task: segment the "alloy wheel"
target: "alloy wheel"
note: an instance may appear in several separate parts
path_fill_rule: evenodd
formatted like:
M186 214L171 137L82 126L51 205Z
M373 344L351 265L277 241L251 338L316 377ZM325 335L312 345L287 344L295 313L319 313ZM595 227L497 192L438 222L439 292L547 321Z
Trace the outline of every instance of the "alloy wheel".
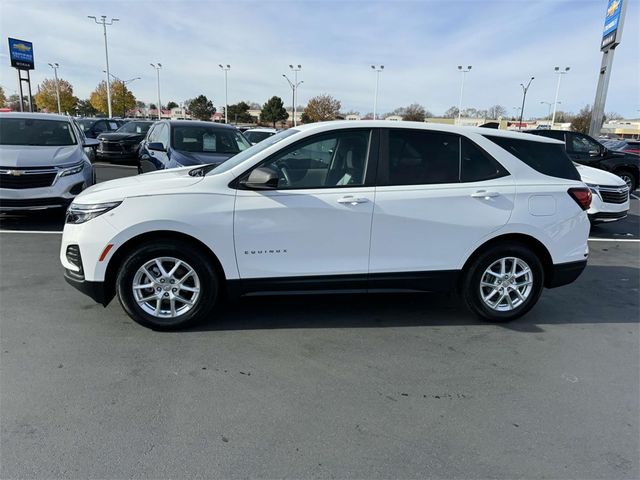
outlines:
M521 306L530 295L533 289L533 273L528 264L518 257L504 257L493 262L484 272L480 281L480 294L484 303L493 310L503 312L511 311Z

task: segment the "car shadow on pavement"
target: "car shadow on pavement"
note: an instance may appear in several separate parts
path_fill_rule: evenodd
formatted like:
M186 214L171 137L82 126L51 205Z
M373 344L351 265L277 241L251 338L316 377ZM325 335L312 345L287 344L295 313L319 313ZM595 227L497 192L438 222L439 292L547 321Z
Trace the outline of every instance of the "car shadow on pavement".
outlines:
M250 297L231 302L226 302L216 319L193 327L190 331L237 330L252 329L363 328L464 325L483 325L483 321L467 311L461 298L453 294L441 294L407 293L400 294L298 295L270 297ZM639 299L640 267L595 266L588 267L580 278L573 284L555 289L545 289L540 300L533 310L525 316L512 322L498 325L509 330L525 332L542 332L544 325L590 323L640 323L640 303Z

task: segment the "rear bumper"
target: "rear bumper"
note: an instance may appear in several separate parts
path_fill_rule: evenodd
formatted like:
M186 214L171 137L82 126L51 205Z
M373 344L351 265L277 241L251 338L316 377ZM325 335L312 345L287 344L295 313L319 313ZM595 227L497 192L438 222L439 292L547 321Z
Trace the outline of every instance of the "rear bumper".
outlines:
M578 278L585 268L587 264L587 260L558 264L553 265L550 277L546 279L545 286L548 288L554 288L569 284L573 282Z
M105 283L100 281L94 282L85 280L83 277L67 269L65 269L64 277L67 283L91 298L96 302L101 304L106 307L113 297L112 295L108 295L105 287Z

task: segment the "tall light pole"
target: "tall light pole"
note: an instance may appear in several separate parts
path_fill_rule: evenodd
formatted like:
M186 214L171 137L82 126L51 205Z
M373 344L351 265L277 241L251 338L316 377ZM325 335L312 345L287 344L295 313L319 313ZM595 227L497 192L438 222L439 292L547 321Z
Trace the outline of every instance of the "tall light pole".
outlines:
M160 121L161 117L161 110L160 89L160 69L162 68L162 64L160 63L155 64L151 63L150 64L155 70L156 68L157 78L157 99L158 103L157 107L158 111L158 118Z
M293 103L292 107L293 115L293 123L294 127L297 126L296 112L297 92L298 86L303 83L303 81L299 82L297 80L297 74L303 67L299 64L295 66L291 64L289 66L294 73L294 79L293 84L296 86L293 90ZM288 78L286 79L291 83Z
M551 109L555 104L559 104L562 102L555 102L557 103L542 101L541 100L540 104L544 104L548 106L548 117L551 122L550 128L552 128L553 124L553 121L550 119L552 118ZM555 113L555 109L554 107L554 111Z
M95 21L95 23L103 25L104 37L105 50L106 66L107 98L108 108L108 115L111 119L112 115L112 108L110 86L109 63L108 53L107 38L107 31L106 26L114 25L112 24L120 20L116 18L111 18L107 23L106 16L102 15L99 20L94 16L87 16Z
M228 89L227 74L231 67L227 64L226 66L219 63L219 67L224 71L225 83L225 124L229 123L228 122Z
M59 68L59 64L57 63L48 63L49 66L54 70L54 74L56 86L56 92L57 100L58 114L61 114L61 103L60 99L59 82L57 74L57 69Z
M523 129L522 128L523 114L525 105L526 95L531 84L531 83L535 77L531 77L526 86L524 84L520 84L523 90L523 96L522 105L520 113L519 130Z
M553 111L553 115L551 121L551 128L553 128L553 124L555 123L556 109L558 103L558 99L560 86L562 75L567 74L571 67L565 67L563 71L557 66L553 68L555 72L558 76L555 98Z
M123 80L112 74L109 75L115 80L119 82L123 85L123 90L122 95L123 93L122 103L123 111L122 118L126 118L126 102L124 97L125 95L125 87L130 83L136 80L142 79L140 78L142 77L135 77L131 79L127 80Z
M458 71L462 73L462 78L460 94L459 101L458 122L456 123L459 125L461 121L462 103L463 99L463 95L464 85L466 73L471 72L469 71L473 68L470 64L466 69L462 66L460 65L457 67Z
M377 110L377 104L379 84L379 77L380 73L384 70L384 65L371 65L371 69L376 72L376 83L374 97L374 102L373 119L376 120Z
M296 106L295 108L296 94L297 88L303 83L305 83L303 81L297 82L293 82L284 74L281 75L286 79L290 86L292 90L292 97L293 119L293 127L297 126L296 115Z

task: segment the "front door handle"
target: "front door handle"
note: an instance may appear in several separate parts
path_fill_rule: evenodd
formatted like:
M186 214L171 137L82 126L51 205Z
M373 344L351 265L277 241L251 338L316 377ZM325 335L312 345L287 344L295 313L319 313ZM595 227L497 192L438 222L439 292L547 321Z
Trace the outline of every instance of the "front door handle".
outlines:
M494 197L500 196L499 192L482 190L480 190L471 194L472 199L473 198L481 198L488 199Z
M365 203L369 201L367 198L362 198L350 196L346 196L338 199L337 202L341 204L345 204L356 205L361 203Z

